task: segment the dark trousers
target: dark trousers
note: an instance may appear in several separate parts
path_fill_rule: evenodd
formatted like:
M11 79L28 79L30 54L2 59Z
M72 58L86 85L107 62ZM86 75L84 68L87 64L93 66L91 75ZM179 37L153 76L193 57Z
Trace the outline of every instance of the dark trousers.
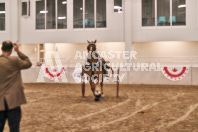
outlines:
M6 100L5 101L5 106L6 110L4 111L0 111L0 132L3 132L6 120L7 118L8 120L8 121L10 132L19 132L20 125L21 115L21 108L19 107L9 110L8 107Z

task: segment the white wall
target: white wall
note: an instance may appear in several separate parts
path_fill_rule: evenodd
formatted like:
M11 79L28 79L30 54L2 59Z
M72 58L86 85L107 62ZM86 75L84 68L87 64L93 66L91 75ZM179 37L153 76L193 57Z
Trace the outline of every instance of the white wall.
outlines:
M87 55L85 58L75 58L75 57L78 51L79 52L82 54L83 52L87 52L87 43L48 43L44 44L45 49L45 53L47 53L47 51L57 51L58 55L59 54L62 64L62 65L66 67L66 74L68 78L69 83L74 83L74 81L72 77L72 74L74 70L77 63L84 64L85 64L86 59ZM42 73L41 67L37 67L36 64L36 62L33 62L35 60L34 57L38 58L38 51L35 50L35 47L37 47L37 44L23 44L21 48L22 52L23 52L28 56L29 56L31 60L33 63L33 65L31 69L25 70L21 73L23 73L22 75L24 82L36 82L37 79L41 70ZM111 50L114 51L124 51L125 49L125 43L121 42L115 42L99 43L100 42L96 43L97 49L99 52L99 53L102 51L107 52ZM104 59L112 62L110 63L123 62L125 61L123 59L119 59L119 60L115 58L111 59L106 58ZM48 82L53 82L46 78L45 77L45 81ZM52 57L52 62L55 62L53 56L49 56ZM103 57L101 54L101 57ZM47 55L46 58L48 58Z
M131 32L132 30L131 41L134 42L171 41L198 41L198 36L197 38L198 30L198 9L197 11L198 3L196 0L186 0L187 7L186 8L186 17L187 25L178 27L177 26L167 27L159 27L147 28L141 26L141 11L141 0L123 1L123 5L124 9L123 13L113 13L113 0L107 0L107 28L103 29L73 29L73 0L68 0L68 30L42 30L44 31L35 30L35 0L30 0L31 2L30 6L31 12L30 17L26 18L21 16L21 4L20 0L0 0L0 2L6 2L6 32L0 32L0 43L4 40L10 40L15 41L19 40L20 43L30 44L37 43L85 43L87 39L92 40L96 39L100 42L126 42L130 39L125 40L128 33L127 22L131 20ZM131 10L127 8L129 7L128 4L131 4ZM131 18L125 14L131 14Z
M100 42L125 42L125 39L127 27L125 25L127 21L131 21L132 27L131 32L132 30L132 41L135 42L160 41L198 41L198 36L197 38L198 30L198 9L197 11L198 3L196 0L186 0L187 7L186 8L186 15L187 25L182 27L176 27L178 26L170 27L162 27L146 28L141 26L141 0L126 1L122 1L126 4L123 3L124 9L123 13L113 13L113 0L107 0L107 29L83 29L79 30L73 29L73 0L68 0L68 30L47 30L41 31L35 30L35 0L31 0L31 16L27 18L21 16L21 4L20 0L0 0L0 2L6 2L6 32L0 32L0 43L4 40L8 40L17 41L19 38L19 42L28 44L37 43L84 43L87 39L92 40L96 39ZM126 14L131 14L132 18L133 19L125 17L124 13ZM126 7L125 11L125 5L131 4L131 11ZM18 9L16 5L18 5Z
M178 26L166 27L153 27L149 28L143 27L140 25L142 24L141 19L142 8L141 5L141 0L133 0L132 3L132 36L133 42L138 42L157 41L197 41L198 39L197 35L198 33L198 29L197 22L198 14L197 9L198 7L197 0L186 0L186 6L187 4L186 11L186 26L181 27L183 26L177 27Z
M198 85L197 73L198 75L198 54L196 49L198 48L198 42L187 42L183 41L179 42L171 41L164 42L149 42L145 43L143 42L139 42L133 43L132 48L133 51L137 51L137 60L133 60L134 63L138 62L159 63L163 66L177 66L175 65L183 66L190 66L190 70L186 77L180 81L176 81L176 82L168 80L162 73L161 71L136 71L132 69L132 67L130 71L121 71L121 75L125 74L124 78L121 83L124 84L151 84L184 85ZM80 51L81 52L86 51L87 43L75 43L77 44L69 43L48 43L44 45L46 51L57 51L61 59L63 65L66 66L66 75L69 83L75 83L73 77L72 79L72 74L75 68L75 64L78 63L84 64L86 59L75 59L76 51ZM125 51L125 44L122 42L117 42L115 43L97 43L97 47L98 51L107 51L111 50L116 51ZM30 69L22 72L24 82L36 82L40 71L41 71L40 67L36 67L35 65ZM37 53L33 50L36 45L32 45L26 44L27 45L22 45L21 50L29 56L36 56ZM125 62L124 60L115 58L108 60L112 63L120 62ZM45 77L45 82L53 82L46 78Z
M30 44L32 45L28 44L24 44L22 45L21 46L21 50L24 54L28 55L29 58L37 58L38 56L37 51L38 51L37 47L38 49L38 45L36 44Z
M175 59L182 60L191 61L190 58L194 58L194 60L196 60L195 58L198 57L198 51L197 53L198 45L198 41L191 42L187 41L160 41L158 42L134 42L132 45L131 51L136 51L137 53L136 57L139 59L144 58L148 59L148 60L153 58L158 60L161 59L169 59L170 62ZM82 53L83 51L87 52L87 43L46 43L45 46L45 52L48 51L57 51L61 59L66 60L63 62L67 63L66 61L69 59L74 59L77 52L81 52ZM96 42L97 50L100 52L105 51L103 52L107 52L111 50L114 51L125 51L125 43L123 42L110 42L102 43L98 42L97 44ZM36 60L37 58L38 60L38 44L23 44L19 46L21 50L32 59ZM116 58L112 59L104 58L107 60L114 62L118 61ZM119 60L120 62L124 60ZM80 60L75 60L78 61Z
M63 65L70 66L75 66L76 62L78 62L84 64L86 59L87 58L80 59L82 58L78 57L75 60L75 56L79 55L76 53L79 52L80 52L81 55L83 55L83 52L87 53L87 43L45 43L44 45L45 53L44 51L45 55L47 51L57 51L58 55L59 55ZM125 43L121 42L110 42L102 43L98 42L97 44L96 42L97 50L100 54L102 52L115 51L124 51L125 49ZM38 44L23 44L21 45L20 46L20 50L24 53L30 58L33 63L34 67L35 66L38 60L39 56ZM100 56L105 58L105 60L112 62L117 62L117 60L116 58L110 59L109 60L108 55L106 59L105 56L102 55ZM123 58L118 61L123 62L124 62ZM47 58L49 57L45 56L47 60ZM1 44L0 46L1 48ZM0 52L1 54L1 50Z
M75 54L76 56L77 51L83 52L83 51L87 52L87 48L88 44L86 43L75 44L71 43L64 43L66 44L60 43L56 43L57 50L61 58L74 58ZM123 42L109 42L105 43L96 43L97 51L102 52L100 51L108 52L109 50L118 51L124 51L124 46L125 46Z
M31 14L29 18L21 17L21 3L17 0L16 1L10 0L0 0L6 2L6 32L0 32L0 42L7 40L16 41L18 38L20 43L22 43L21 50L33 60L39 56L36 49L38 43L45 43L45 50L57 50L64 64L71 64L72 67L77 61L82 63L86 60L74 60L74 58L76 51L86 51L86 40L98 40L97 46L99 51L120 50L122 51L127 50L131 50L129 45L132 40L132 50L137 51L137 61L166 61L170 64L175 64L176 61L187 61L188 63L183 62L180 64L191 64L193 67L185 79L179 82L171 82L164 77L161 72L138 72L132 71L127 73L124 83L143 84L141 83L158 84L198 84L197 77L198 70L196 68L198 60L197 58L198 54L197 50L198 48L198 9L197 11L198 3L196 0L186 0L187 6L186 16L187 24L185 27L168 27L142 28L141 23L141 0L128 0L124 5L131 4L131 11L127 5L127 10L124 9L124 14L113 13L113 0L107 0L107 29L89 29L75 30L72 28L73 24L73 14L72 10L73 6L73 0L68 0L68 30L49 30L39 31L35 30L35 0L31 0ZM26 71L23 71L23 78L25 82L35 82L41 68L32 66L32 68ZM127 27L128 21L131 21L131 38L127 36L130 31ZM67 73L71 78L71 74L74 69L70 68ZM123 60L112 59L110 62L123 62ZM132 19L127 17L128 14L131 14ZM16 18L18 11L19 19ZM18 9L16 5L20 5ZM141 57L147 57L146 59Z
M198 42L196 41L192 42L194 41L161 41L157 42L134 42L132 45L132 50L134 50L138 52L137 56L150 57L176 57L193 56L198 56L198 51L197 53L198 46Z
M31 12L31 16L27 18L21 17L21 30L20 39L21 43L85 43L87 39L88 40L92 40L96 39L100 42L123 42L124 38L123 31L124 33L123 14L114 13L113 10L113 0L107 0L107 28L103 29L73 29L73 0L68 0L67 4L68 8L68 29L66 30L42 30L44 31L35 30L35 0L30 0L31 2L31 8L30 6Z

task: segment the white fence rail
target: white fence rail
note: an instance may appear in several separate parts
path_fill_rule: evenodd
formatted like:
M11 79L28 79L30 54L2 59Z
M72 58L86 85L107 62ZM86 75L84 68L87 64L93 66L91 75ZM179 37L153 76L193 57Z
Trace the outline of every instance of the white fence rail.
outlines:
M162 66L185 66L194 67L198 67L198 56L189 56L191 57L186 56L183 56L179 57L137 57L137 59L130 60L118 59L104 59L110 62L110 64L122 64L120 65L127 63L125 62L130 62L135 64L140 63L158 63ZM67 57L69 58L58 58L59 59L60 59L63 66L70 67L75 67L77 63L78 64L84 64L86 60L84 59L77 59L71 58ZM38 64L38 62L48 62L48 60L52 61L55 66L56 64L56 60L57 58L43 58L38 61L38 59L36 58L30 58L33 64L33 66L37 66ZM46 65L48 65L47 63Z

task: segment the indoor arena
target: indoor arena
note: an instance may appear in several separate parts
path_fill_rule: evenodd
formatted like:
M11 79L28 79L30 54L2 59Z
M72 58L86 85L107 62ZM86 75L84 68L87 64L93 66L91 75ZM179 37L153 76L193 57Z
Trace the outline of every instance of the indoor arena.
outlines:
M198 36L198 0L0 0L0 116L0 132L198 132Z

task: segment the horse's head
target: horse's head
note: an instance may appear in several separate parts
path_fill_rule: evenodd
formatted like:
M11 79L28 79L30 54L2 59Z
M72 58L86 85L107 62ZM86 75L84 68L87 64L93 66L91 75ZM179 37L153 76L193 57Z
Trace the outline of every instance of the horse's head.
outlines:
M90 41L92 42L88 41L87 40L88 44L87 48L88 52L91 52L96 51L96 44L97 40L93 41Z

